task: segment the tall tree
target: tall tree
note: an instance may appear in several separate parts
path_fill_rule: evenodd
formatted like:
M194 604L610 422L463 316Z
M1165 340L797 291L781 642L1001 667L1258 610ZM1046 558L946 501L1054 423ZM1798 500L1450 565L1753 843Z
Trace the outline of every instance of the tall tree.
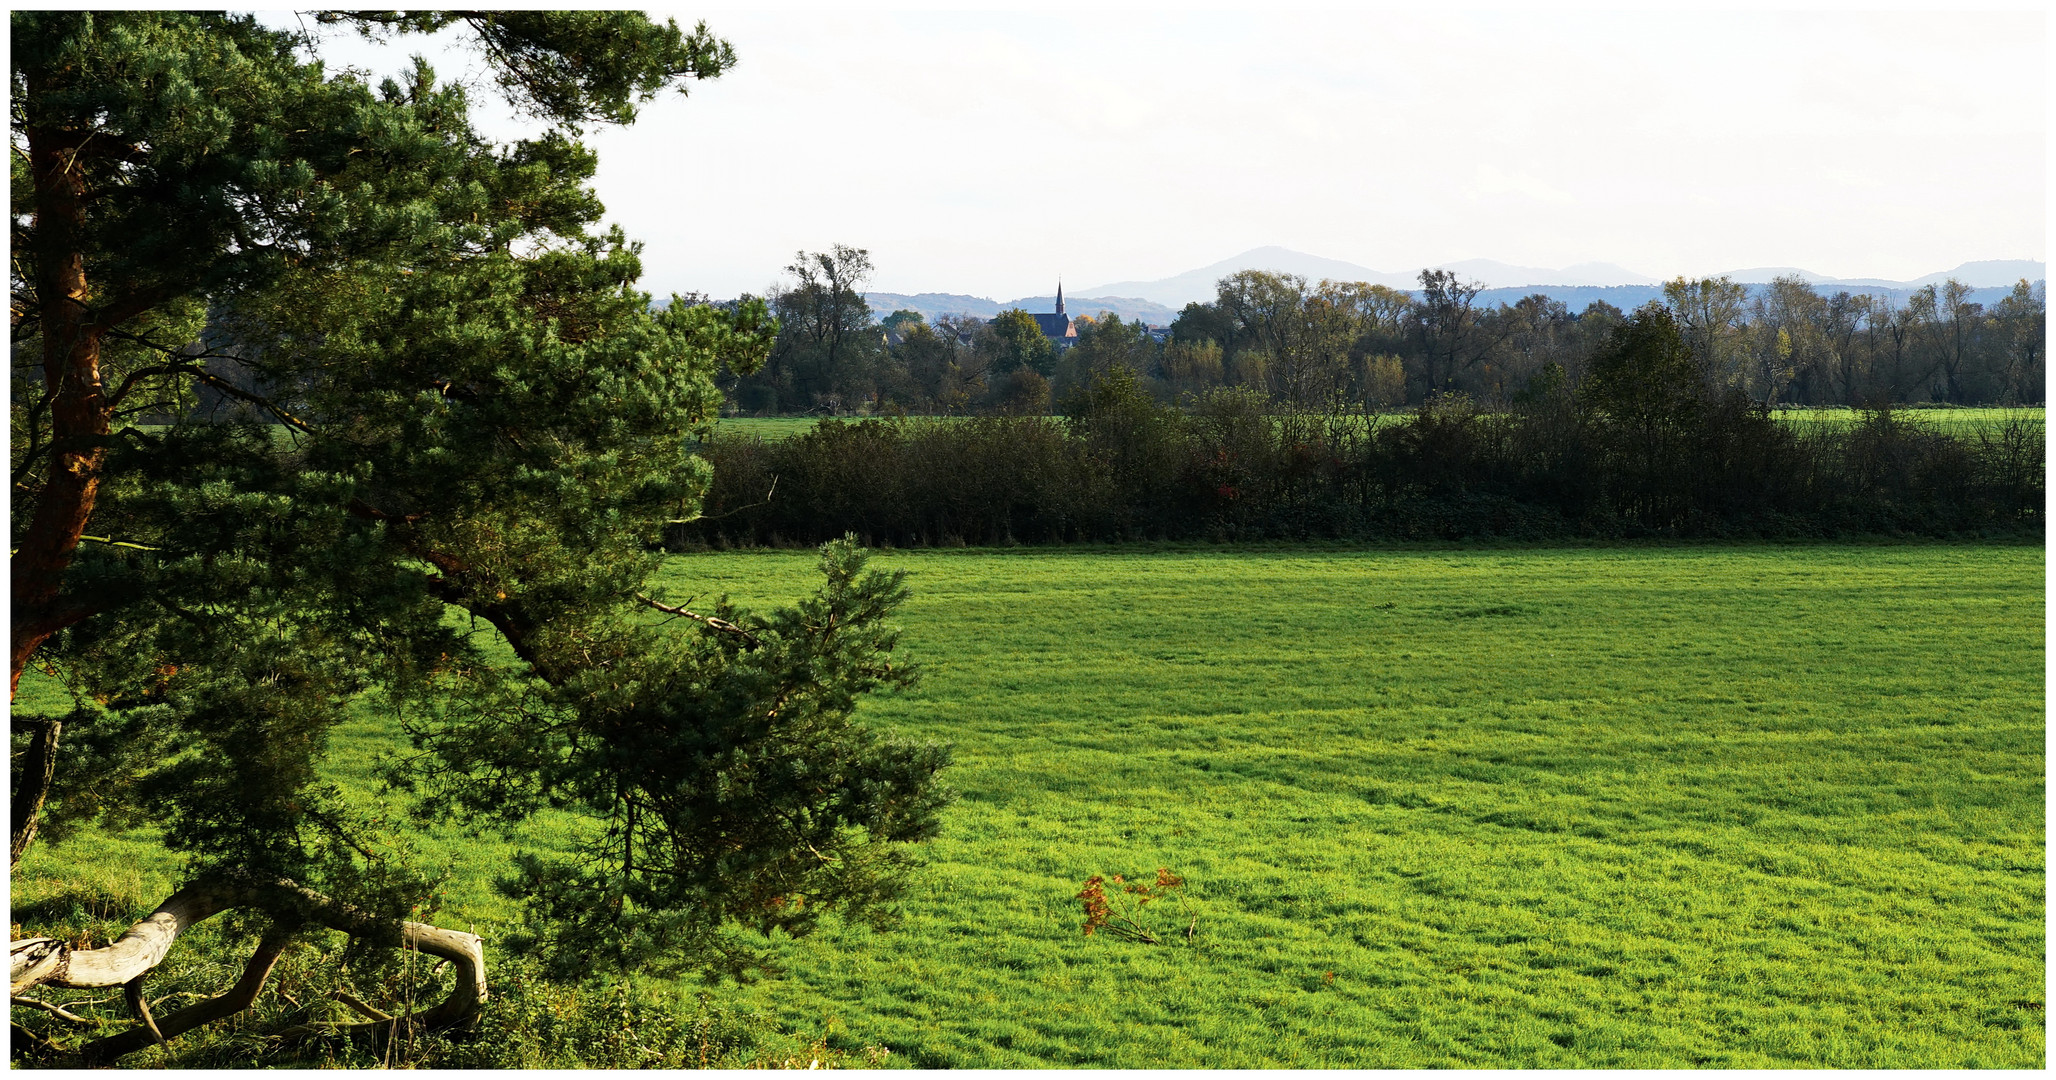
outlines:
M533 944L569 969L658 957L695 967L748 962L737 924L805 930L823 904L870 911L896 889L904 845L933 829L941 749L893 743L850 722L859 694L906 680L885 621L903 591L846 547L828 551L819 595L772 616L668 604L651 588L652 544L666 521L692 516L707 476L688 451L695 424L714 410L713 369L761 363L776 330L762 304L649 310L634 246L598 224L593 155L564 130L501 148L471 131L461 91L437 84L425 65L376 89L301 58L307 38L218 14L14 12L14 340L36 362L14 399L15 680L29 663L55 672L77 704L62 716L15 716L17 773L17 858L40 820L51 842L89 822L154 823L190 877L157 913L104 950L30 937L10 947L14 987L137 985L188 925L231 906L253 910L267 927L239 991L80 1048L102 1061L245 1007L288 941L314 925L436 952L459 962L458 992L416 1023L461 1023L486 993L479 939L399 919L426 889L379 823L318 779L325 742L349 703L375 687L401 718L418 751L393 779L416 790L418 814L506 822L547 804L583 811L595 827L570 857L524 857L509 887L531 904ZM660 88L720 73L733 59L725 43L629 13L363 15L373 32L411 32L462 21L527 109L566 126L627 119ZM203 390L239 408L204 410Z
M1170 327L1172 341L1196 343L1211 341L1225 350L1233 344L1233 319L1216 304L1194 301L1186 304Z
M1864 312L1866 361L1871 373L1871 397L1898 402L1912 400L1917 391L1922 401L1929 398L1926 388L1929 373L1919 368L1914 345L1914 314L1910 307L1895 306L1888 296L1872 297Z
M1210 339L1194 341L1174 338L1163 347L1159 362L1159 368L1173 397L1188 395L1196 396L1219 385L1225 373L1222 350L1218 343Z
M1233 364L1272 395L1297 382L1296 372L1279 373L1279 367L1291 368L1296 359L1297 323L1309 289L1306 279L1298 275L1246 269L1224 277L1217 282L1215 307L1227 321L1225 347Z
M1330 402L1350 388L1351 375L1374 345L1395 340L1411 301L1405 294L1387 287L1365 283L1322 280L1304 304L1305 341L1303 345L1305 378L1295 397L1308 405ZM1364 385L1354 387L1356 398L1364 398Z
M1959 404L1967 402L1967 380L1982 320L1982 305L1970 301L1971 287L1952 277L1939 286L1930 283L1909 298L1908 309L1918 330L1920 344L1930 370L1939 374L1944 400Z
M1146 380L1156 371L1159 349L1142 321L1125 322L1109 311L1096 318L1078 320L1080 331L1077 344L1066 352L1058 364L1057 375L1052 384L1052 392L1060 402L1119 366Z
M1503 400L1506 386L1522 386L1552 363L1563 369L1571 344L1571 316L1563 303L1538 293L1523 298L1498 314L1505 324L1503 350L1508 360L1502 386L1496 388Z
M1749 348L1752 362L1744 383L1755 399L1772 408L1795 381L1805 379L1817 380L1828 366L1827 303L1802 277L1781 274L1750 304Z
M1429 269L1420 272L1421 295L1413 311L1415 341L1424 360L1425 390L1429 395L1455 389L1458 378L1491 353L1498 338L1482 321L1483 313L1475 307L1476 296L1484 289L1481 282L1461 280L1453 271Z
M826 252L799 252L785 269L797 283L772 295L772 305L782 329L763 377L778 386L782 393L774 408L785 411L824 408L832 414L846 411L871 392L881 343L861 288L875 271L867 250L838 244Z
M1055 345L1043 331L1033 315L1021 308L1013 308L1002 312L990 322L990 335L979 335L978 342L989 354L988 369L996 375L1009 375L1018 370L1025 368L1045 378L1054 373L1057 354Z
M1742 335L1747 304L1747 287L1724 277L1695 280L1679 277L1663 285L1664 297L1704 378L1710 387L1739 387L1746 384L1748 355Z
M28 503L34 509L12 557L13 610L12 687L28 658L49 635L89 614L88 606L63 602L60 587L100 490L115 408L100 371L101 348L109 339L225 291L254 288L286 270L372 251L413 254L479 240L439 221L426 230L416 215L436 194L405 177L451 176L465 147L433 131L462 100L431 88L424 69L409 88L390 83L377 98L352 79L329 79L294 55L302 41L239 16L173 17L16 12L12 17L15 244L11 313L15 339L38 342L50 436L37 450L47 457ZM512 60L498 70L530 109L570 123L598 117L633 118L636 103L680 79L716 76L733 62L732 50L700 28L690 35L620 13L589 17L541 12L365 17L359 25L428 29L466 20ZM580 55L595 33L616 44L597 63ZM188 370L138 376L200 378ZM537 207L542 215L573 207Z
M1999 356L2001 400L2014 405L2041 402L2045 397L2047 337L2045 285L2039 282L2033 285L2022 278L1995 307L1991 315Z
M1870 303L1869 295L1838 291L1827 297L1822 314L1822 328L1826 345L1823 399L1825 403L1856 405L1861 403L1863 388L1869 377L1866 351L1858 344L1858 337Z
M1612 328L1591 359L1577 397L1597 415L1612 465L1610 478L1619 489L1611 494L1623 515L1661 528L1673 526L1691 504L1700 462L1695 438L1713 397L1691 344L1669 309L1652 301Z
M1262 370L1266 388L1274 397L1299 407L1318 406L1344 385L1355 345L1383 311L1389 295L1365 284L1322 281L1315 287L1297 275L1250 270L1230 275L1218 282L1216 306L1233 321L1230 336L1249 371Z
M938 318L935 328L941 362L937 371L932 396L938 410L946 415L965 412L989 391L988 380L998 374L989 370L993 349L982 344L993 336L993 327L986 321L973 316L957 315Z

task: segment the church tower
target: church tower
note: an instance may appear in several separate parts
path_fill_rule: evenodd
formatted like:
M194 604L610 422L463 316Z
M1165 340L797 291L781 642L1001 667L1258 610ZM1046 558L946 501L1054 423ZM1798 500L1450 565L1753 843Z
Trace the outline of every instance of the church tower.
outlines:
M1078 329L1065 311L1061 280L1059 279L1054 312L1049 314L1033 313L1029 314L1045 336L1054 343L1060 352L1077 343Z

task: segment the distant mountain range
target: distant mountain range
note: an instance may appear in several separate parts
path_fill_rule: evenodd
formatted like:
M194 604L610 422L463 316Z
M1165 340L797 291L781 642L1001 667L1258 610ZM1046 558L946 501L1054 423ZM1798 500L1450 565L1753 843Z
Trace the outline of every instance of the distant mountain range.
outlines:
M1359 281L1410 291L1419 289L1418 273L1387 272L1274 246L1257 248L1204 267L1154 281L1120 281L1079 290L1080 295L1066 297L1067 313L1088 316L1104 311L1158 325L1169 324L1187 302L1212 300L1220 277L1251 269L1297 274L1312 279ZM1661 296L1661 280L1609 263L1588 263L1557 269L1521 267L1481 258L1436 266L1485 285L1477 301L1489 307L1541 292L1577 311L1598 299L1626 311ZM1761 267L1730 271L1725 276L1744 284L1763 285L1780 276L1796 275L1819 288L1868 292L1901 301L1921 287L1954 278L1974 287L1971 300L1989 305L2003 297L2018 280L2043 281L2046 264L2031 260L1974 261L1908 281L1867 278L1831 278L1795 267ZM895 310L915 310L931 320L946 314L990 318L1014 306L1033 312L1053 311L1055 297L1026 297L1002 303L976 296L936 293L909 294L865 293L874 314L881 317Z
M1488 288L1480 291L1474 301L1475 305L1486 308L1514 304L1526 297L1539 293L1564 304L1571 313L1583 312L1592 302L1602 301L1624 312L1633 310L1651 301L1663 299L1663 288L1659 285L1585 286L1580 285L1524 285L1515 287ZM1862 293L1889 300L1896 306L1902 306L1920 286L1904 283L1892 283L1889 287L1821 279L1810 282L1817 291ZM1996 286L1974 287L1967 297L1970 302L1991 306L2009 294L2013 286L2009 284ZM1769 290L1768 279L1751 281L1732 273L1725 276L1745 285L1751 297ZM1936 283L1947 279L1951 274L1936 275Z
M2020 280L2037 281L2045 279L2045 264L2039 261L2025 260L1984 260L1964 263L1953 269L1902 282L1870 278L1827 278L1799 268L1787 267L1754 268L1727 272L1727 277L1740 282L1769 282L1773 277L1795 275L1816 286L1893 291L1914 291L1931 284L1939 285L1953 278L1976 289L2010 288Z
M1418 289L1418 272L1387 272L1278 247L1256 248L1211 265L1155 281L1126 281L1088 288L1086 292L1138 296L1176 309L1193 300L1210 300L1215 294L1215 283L1224 276L1244 270L1264 270L1297 274L1313 280L1328 279L1366 282L1406 290ZM1608 263L1589 263L1558 270L1515 266L1490 260L1476 259L1442 265L1468 279L1499 287L1530 285L1573 286L1660 285L1658 280Z
M1257 269L1299 274L1307 278L1358 281L1409 290L1419 289L1418 272L1387 272L1278 247L1255 248L1212 265L1154 281L1122 281L1080 290L1087 293L1140 297L1175 310L1190 301L1212 299L1218 279L1241 270ZM1560 269L1521 267L1483 258L1437 265L1485 285L1489 291L1545 292L1560 300L1559 292L1626 286L1659 287L1663 280L1608 263L1586 263ZM2028 260L1992 260L1965 263L1956 268L1908 281L1831 278L1793 267L1764 267L1730 271L1725 275L1738 282L1760 285L1778 276L1795 274L1818 286L1908 292L1954 277L1976 288L2007 288L2020 279L2040 280L2045 277L2045 263Z

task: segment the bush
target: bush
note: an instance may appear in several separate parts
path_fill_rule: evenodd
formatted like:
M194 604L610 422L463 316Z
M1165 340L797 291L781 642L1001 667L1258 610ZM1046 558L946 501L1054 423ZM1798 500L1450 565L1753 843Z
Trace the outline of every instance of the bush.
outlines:
M1600 401L1546 386L1507 412L1484 412L1462 396L1440 396L1397 424L1349 410L1276 413L1261 395L1245 389L1215 390L1182 411L1155 403L1126 369L1114 369L1066 399L1067 417L980 417L949 420L822 421L811 434L782 443L717 436L703 448L716 474L705 518L671 529L671 547L811 544L851 532L877 546L1000 545L1122 539L1696 537L1807 537L1846 534L2038 534L2043 526L2043 434L2039 422L2019 419L1963 438L1872 410L1848 427L1813 425L1797 431L1739 396L1658 394L1645 380Z

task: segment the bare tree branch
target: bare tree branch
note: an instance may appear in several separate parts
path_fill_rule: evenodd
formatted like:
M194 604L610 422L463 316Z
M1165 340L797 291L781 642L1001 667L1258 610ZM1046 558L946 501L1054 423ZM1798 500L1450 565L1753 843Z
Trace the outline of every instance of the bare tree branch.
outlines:
M37 1035L18 1023L11 1023L11 1033L16 1045L27 1045L33 1047L39 1055L48 1058L61 1057L62 1049L54 1043Z
M769 504L772 500L779 478L775 473L764 498L759 501L731 508L719 514L711 515L698 515L690 518L669 520L668 525L681 525L704 521L717 521L748 509Z
M345 1005L371 1021L385 1023L394 1019L391 1015L378 1010L346 991L338 990L329 995L335 1000Z
M84 1025L97 1025L100 1021L75 1014L58 1005L23 996L15 995L10 997L12 1005L34 1008L55 1016L68 1022Z
M456 965L456 987L441 1004L383 1026L431 1030L469 1024L486 999L483 941L475 935L412 922L385 919L287 881L215 877L186 885L111 945L98 949L78 949L52 938L27 939L10 943L10 984L14 997L40 984L64 987L125 986L132 1008L140 999L140 979L161 962L180 933L201 921L230 908L255 908L274 918L236 986L224 995L190 1006L156 1022L154 1033L147 1022L126 1032L90 1043L80 1051L87 1064L103 1063L249 1008L278 958L302 926L312 924L439 957ZM146 1005L136 1011L148 1021Z
M760 640L751 632L729 621L716 617L699 615L681 606L666 605L642 594L636 594L636 599L649 607L673 615L697 621L716 631L740 636L753 648L760 646Z
M224 394L255 405L276 417L282 422L303 432L312 432L311 426L268 398L236 387L231 383L203 369L195 369L193 373L198 381Z
M143 992L146 973L137 976L124 985L124 995L126 1002L158 1046L168 1048L168 1040L153 1017L147 1000Z
M153 1022L86 1044L80 1051L82 1060L89 1066L104 1064L151 1045L168 1046L168 1038L242 1012L251 1007L279 957L292 939L291 929L275 922L265 933L237 983L226 993L187 1007L166 1017L161 1024ZM139 1010L147 1022L149 1017L146 1005ZM131 985L140 986L140 974Z

